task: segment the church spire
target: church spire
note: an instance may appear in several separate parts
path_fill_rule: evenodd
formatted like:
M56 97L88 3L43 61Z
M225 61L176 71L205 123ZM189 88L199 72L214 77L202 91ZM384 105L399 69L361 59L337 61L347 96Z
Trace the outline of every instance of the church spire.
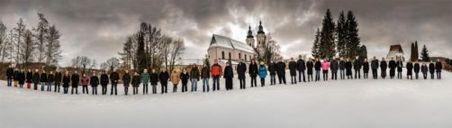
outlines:
M265 34L265 31L264 33L262 23L263 22L259 21L259 27L258 34Z
M247 38L253 38L251 27L250 25L249 28Z

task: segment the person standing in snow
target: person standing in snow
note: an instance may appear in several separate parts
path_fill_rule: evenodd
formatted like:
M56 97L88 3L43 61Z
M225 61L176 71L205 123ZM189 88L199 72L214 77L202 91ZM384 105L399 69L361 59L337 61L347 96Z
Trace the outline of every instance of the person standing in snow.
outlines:
M92 95L97 95L97 88L99 84L99 78L94 70L93 73L91 77L90 78L90 83L92 90Z
M100 83L102 91L102 95L106 95L107 93L107 87L109 83L109 78L106 72L104 71L103 71L100 77Z
M19 74L18 83L20 88L24 88L23 87L25 83L26 78L25 74L25 70L21 69L19 72Z
M138 94L138 89L141 81L141 77L138 72L134 72L134 74L132 80L133 94L134 95Z
M355 73L355 77L353 78L357 79L360 79L361 77L361 73L362 63L360 59L358 58L360 57L356 57L356 58L353 62L353 66Z
M303 78L303 82L306 82L305 77L305 68L306 70L305 62L300 55L299 58L297 61L297 66L298 74L299 74L298 76L299 82L302 82L302 78Z
M149 75L150 81L152 88L152 93L155 94L157 93L157 86L159 79L159 74L154 70L156 69L151 69L151 73Z
M339 62L340 77L342 80L345 79L345 63L346 63L344 59L342 57Z
M40 82L40 78L39 69L35 69L35 73L34 71L32 79L34 85L32 86L34 86L33 89L36 90L38 89L38 85Z
M320 72L321 68L321 64L320 59L316 58L315 61L314 65L315 71L315 81L320 81L320 75L321 73Z
M12 64L11 64L6 71L7 81L7 86L10 87L12 86L12 84L14 77L14 69Z
M142 86L143 84L143 95L146 94L148 94L148 86L150 78L150 74L149 74L147 69L145 69L144 69L142 74L141 72L141 77L140 75Z
M332 74L331 79L333 80L337 80L337 72L339 68L339 64L337 59L335 58L336 59L332 59L331 63L330 61L331 76Z
M416 61L414 64L414 68L412 69L414 69L415 77L417 80L419 78L420 66L419 62Z
M196 64L193 64L191 69L190 72L191 88L191 92L196 92L197 90L197 84L200 79L200 73L198 68Z
M55 85L54 92L60 92L60 88L62 79L62 74L60 70L58 68L57 71L56 71L54 79L55 79L55 84L54 82Z
M125 70L125 72L122 77L123 84L124 88L124 91L125 95L128 95L128 92L131 80L131 77L128 70Z
M226 66L224 70L224 76L223 74L225 81L225 86L226 90L232 90L233 88L233 77L234 75L232 67L230 63L231 62L227 62Z
M352 63L348 58L345 63L346 73L347 80L348 79L353 79L352 72L352 67L353 67Z
M408 61L406 65L407 73L407 79L411 79L412 80L413 79L412 74L413 65L411 61L409 61L409 63Z
M183 92L187 92L188 90L188 86L187 88L188 81L190 78L190 76L186 69L183 69L182 73L180 74L180 78L182 82L182 83L181 91Z
M110 93L111 91L110 95L117 95L117 85L119 81L120 77L119 79L119 75L116 70L115 68L110 74L111 88Z
M203 68L201 70L201 77L203 85L203 92L208 92L210 91L209 82L210 74L210 70L209 65L205 64L204 64Z
M85 94L86 91L86 94L89 94L88 85L90 82L90 77L88 76L84 73L83 73L80 82L81 80L82 90L82 94Z
M263 62L261 62L258 69L258 74L260 78L261 86L262 87L266 86L265 85L265 79L267 75L267 70Z
M398 59L397 64L397 77L398 79L402 79L402 73L403 69L402 71L403 65L403 63L401 59Z
M330 67L330 61L329 63L327 59L324 59L322 63L321 62L321 67L323 76L323 80L326 81L328 80L328 71Z
M381 76L384 80L386 77L386 70L388 66L386 60L385 62L385 58L382 58L382 61L380 62Z
M177 92L177 87L180 81L180 73L179 69L176 68L175 70L174 68L171 74L171 81L173 85L173 93L176 92Z
M373 78L374 79L378 79L378 72L379 62L374 55L372 62L371 60L371 67Z
M307 74L308 82L315 80L313 78L313 60L311 59L309 60L308 60L306 64L307 70Z
M80 77L77 71L74 71L74 72L71 77L71 88L72 86L71 90L71 94L74 94L74 90L75 90L75 94L78 94L78 86L80 81Z
M27 73L26 74L26 81L27 85L26 85L28 90L29 89L31 88L31 85L33 81L32 82L33 78L33 73L31 69L28 69Z
M429 70L431 75L431 79L434 79L435 66L432 60L429 65Z
M51 89L55 80L55 76L53 72L54 71L50 71L50 74L48 76L48 81L47 86L48 84L47 89L47 91L51 91Z
M62 79L63 85L62 84L63 90L63 94L67 94L68 92L69 85L71 81L71 76L70 76L68 71L65 71L65 73Z
M19 79L19 74L20 70L17 68L14 69L13 85L15 87L17 87Z
M435 66L436 67L436 71L437 79L441 79L441 76L442 64L439 59L438 59Z
M257 87L257 81L258 67L256 61L253 59L252 59L250 64L249 65L249 75L251 79L251 87Z
M391 60L389 62L389 70L390 68L389 72L390 78L393 79L395 75L395 70L397 66L397 65L394 59L392 57Z
M47 75L45 71L46 70L43 70L40 76L41 90L41 91L45 91L45 85L46 87L48 83L47 82Z
M167 90L169 89L167 89L169 77L169 73L167 72L166 68L163 68L159 75L159 79L161 86L161 94L166 93L167 93Z
M424 62L421 67L421 71L423 75L424 79L427 79L428 75L428 68L426 64Z
M291 84L296 84L297 80L296 75L297 69L297 65L293 58L292 57L290 61L289 62L289 66L288 64L289 68L289 72L291 80Z
M279 74L280 75L278 75L280 79L278 80L280 80L280 84L284 83L285 85L286 83L286 63L282 61L279 61L277 64L278 70L277 70Z
M368 58L364 59L363 66L363 77L364 79L368 79L369 65L369 63L367 59Z
M213 86L212 90L214 91L216 90L220 90L220 84L219 86L220 81L219 83L220 79L220 75L222 74L222 67L218 64L218 60L216 59L215 58L214 63L211 67L210 72L211 70L211 75L213 79Z
M242 59L239 64L238 64L236 68L237 70L238 77L240 85L240 89L246 89L246 74L245 76L247 68L245 63L244 63Z
M275 85L276 83L276 77L275 79L276 73L276 63L275 65L274 61L271 61L269 65L268 66L268 70L270 73L270 85Z

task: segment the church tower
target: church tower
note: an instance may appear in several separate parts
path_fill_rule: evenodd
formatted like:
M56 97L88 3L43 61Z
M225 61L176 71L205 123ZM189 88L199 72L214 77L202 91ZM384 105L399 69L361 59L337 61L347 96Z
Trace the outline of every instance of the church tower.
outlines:
M266 38L266 37L265 33L263 29L262 23L263 22L259 21L259 25L257 35L256 34L257 40L257 47L264 46L265 46Z
M254 48L255 48L254 42L255 42L253 35L252 36L251 26L249 26L249 29L248 34L246 40L247 44Z

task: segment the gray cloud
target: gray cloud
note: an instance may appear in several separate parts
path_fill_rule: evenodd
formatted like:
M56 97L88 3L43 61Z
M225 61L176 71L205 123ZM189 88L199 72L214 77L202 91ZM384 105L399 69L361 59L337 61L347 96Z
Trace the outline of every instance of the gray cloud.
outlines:
M64 51L61 65L67 65L72 57L79 55L91 56L101 62L117 54L121 50L122 44L127 36L136 31L140 22L148 22L162 28L166 34L184 39L187 43L186 58L200 58L204 55L198 51L206 51L212 34L215 33L233 37L238 40L244 41L249 24L255 29L261 19L266 32L271 34L274 39L280 43L284 57L292 57L302 53L309 53L312 46L313 36L316 28L320 27L320 22L326 9L331 8L335 19L341 10L353 10L358 20L362 44L368 45L369 56L384 56L390 44L402 44L406 53L409 53L409 43L418 40L421 45L426 44L431 52L432 56L442 56L451 57L452 39L450 35L452 28L448 23L452 20L452 15L448 14L452 11L452 2L445 0L388 0L384 1L364 0L272 0L244 0L240 1L212 0L112 0L105 1L99 0L0 0L0 19L11 29L20 17L24 18L29 28L36 25L37 12L44 12L51 23L57 25L63 35L61 39Z

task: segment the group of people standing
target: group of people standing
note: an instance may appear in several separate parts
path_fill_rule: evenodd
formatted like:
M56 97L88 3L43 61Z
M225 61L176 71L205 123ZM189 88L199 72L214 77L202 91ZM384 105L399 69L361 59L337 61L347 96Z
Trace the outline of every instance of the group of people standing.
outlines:
M234 69L229 61L223 69L216 59L212 66L204 65L199 69L196 63L181 71L177 68L169 72L164 68L158 71L153 68L150 73L146 68L141 73L137 71L131 72L124 70L121 74L114 70L109 73L103 71L99 74L93 71L90 74L84 73L79 74L78 71L66 71L62 72L59 70L47 72L39 69L31 70L18 69L11 66L6 70L7 82L7 86L12 86L37 90L39 85L41 91L52 91L52 86L54 92L60 92L60 87L63 87L63 94L68 94L70 88L70 94L78 94L78 87L82 85L82 94L90 94L88 86L91 86L91 95L97 95L97 89L100 84L101 87L101 94L106 96L108 89L107 89L110 84L110 95L117 95L117 88L118 83L122 82L125 96L129 91L129 86L132 86L132 92L134 95L139 93L139 87L142 86L142 94L148 94L148 88L150 83L153 95L157 93L157 86L160 82L160 89L162 94L167 93L169 81L173 84L173 92L177 92L179 83L181 82L181 92L188 92L188 84L190 81L191 87L191 92L197 92L198 81L202 80L202 92L216 91L220 90L220 77L224 77L226 90L233 90ZM404 64L400 59L396 60L392 59L387 62L383 57L380 61L374 57L369 63L367 59L360 60L359 58L353 60L347 59L334 59L330 60L310 59L306 61L301 58L295 61L292 57L288 63L288 66L291 84L296 84L298 74L298 82L320 81L322 76L324 81L338 79L338 73L341 79L360 79L362 70L364 79L368 79L368 74L370 70L374 79L378 79L379 74L377 69L380 69L380 75L385 80L387 71L389 67L389 76L392 80L396 75L397 70L397 79L402 79L402 73ZM282 61L276 62L271 61L267 66L262 62L258 63L252 59L248 65L242 60L235 67L241 89L246 89L246 73L250 78L251 87L257 87L257 77L259 77L261 87L265 86L265 81L268 74L270 75L270 85L276 85L276 76L280 84L286 84L286 63ZM407 62L405 65L407 79L413 79L413 73L416 79L420 78L418 74L421 73L424 79L428 79L428 73L430 73L430 78L434 79L436 73L437 79L441 79L442 64L438 61L436 63L432 62ZM209 79L212 79L212 88L209 87ZM331 72L331 78L328 76L330 70Z

